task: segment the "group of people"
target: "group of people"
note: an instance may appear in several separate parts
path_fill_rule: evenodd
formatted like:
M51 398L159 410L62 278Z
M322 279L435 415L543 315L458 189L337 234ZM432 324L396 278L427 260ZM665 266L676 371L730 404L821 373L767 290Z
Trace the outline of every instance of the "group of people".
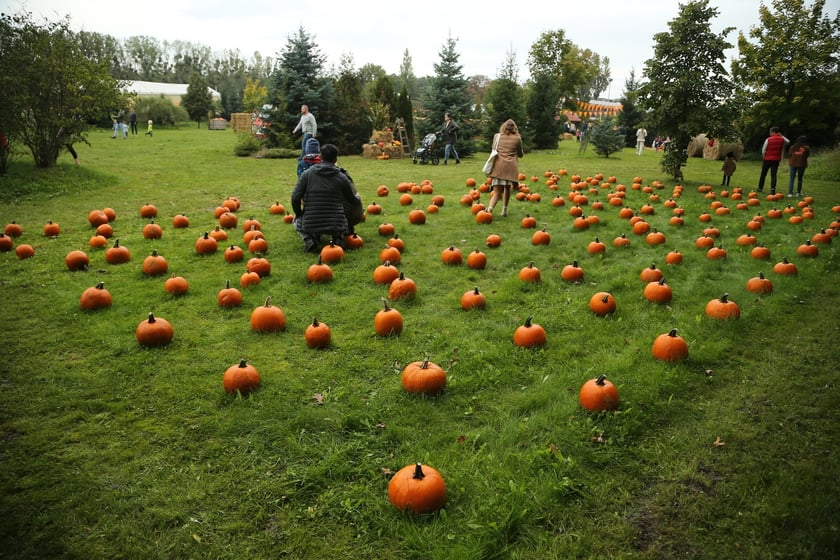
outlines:
M790 140L781 134L779 127L775 126L770 128L769 135L765 140L761 148L762 158L762 167L757 190L763 192L767 175L770 174L770 191L772 195L776 193L778 169L786 148L790 145ZM794 185L796 184L796 196L802 196L802 191L804 172L807 167L810 150L806 136L800 135L788 150L789 176L788 197L794 197Z
M115 139L119 137L126 139L130 133L133 135L138 135L138 117L135 109L131 108L128 115L128 124L126 121L125 111L121 110L111 117L112 118L113 134L111 138ZM145 135L153 136L153 120L149 119L147 123L147 130Z

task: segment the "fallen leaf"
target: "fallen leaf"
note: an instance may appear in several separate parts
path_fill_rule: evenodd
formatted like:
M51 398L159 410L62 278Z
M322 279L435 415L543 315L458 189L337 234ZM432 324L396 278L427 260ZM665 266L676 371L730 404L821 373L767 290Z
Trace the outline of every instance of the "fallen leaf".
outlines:
M321 393L317 393L313 394L312 399L316 404L323 404L325 399L323 394Z
M548 447L550 452L556 457L558 456L559 452L559 450L555 444L551 443L549 443Z
M714 440L713 445L718 446L723 446L726 444L721 440L720 436L717 436L715 442Z
M386 467L383 467L380 469L382 474L385 476L390 476L394 473L393 472L390 468Z
M466 439L466 436L464 435L459 435L456 441L457 441L457 443L461 444L465 443Z

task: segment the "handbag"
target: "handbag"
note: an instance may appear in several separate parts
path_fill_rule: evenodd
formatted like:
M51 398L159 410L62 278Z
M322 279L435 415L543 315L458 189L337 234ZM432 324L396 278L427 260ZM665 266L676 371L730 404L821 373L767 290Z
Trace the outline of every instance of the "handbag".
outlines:
M487 175L491 173L496 159L498 155L498 151L497 151L500 138L500 134L495 134L495 141L490 154L483 167L481 171Z

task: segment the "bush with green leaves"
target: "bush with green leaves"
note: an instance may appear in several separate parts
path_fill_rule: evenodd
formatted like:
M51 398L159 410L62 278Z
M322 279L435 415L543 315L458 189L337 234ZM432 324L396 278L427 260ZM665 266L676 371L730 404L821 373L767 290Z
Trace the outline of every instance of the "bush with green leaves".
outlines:
M138 122L143 123L151 119L155 125L160 125L173 126L180 123L190 122L189 116L186 111L182 107L174 105L171 101L162 95L158 97L141 97L136 100L135 106L138 116Z

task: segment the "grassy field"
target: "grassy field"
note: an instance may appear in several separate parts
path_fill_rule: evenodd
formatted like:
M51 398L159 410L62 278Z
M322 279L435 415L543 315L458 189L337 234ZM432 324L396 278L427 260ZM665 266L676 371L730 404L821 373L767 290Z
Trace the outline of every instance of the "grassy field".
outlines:
M686 211L684 226L669 225L674 184L662 175L653 150L638 158L630 148L605 160L565 142L554 152L529 153L520 162L528 187L542 198L512 202L509 217L480 225L462 199L469 177L481 179L482 156L448 167L342 157L363 198L382 207L357 228L365 244L334 266L331 284L310 284L305 273L314 260L283 216L268 213L273 202L290 206L296 161L233 157L234 132L185 128L155 131L155 136L112 140L107 131L92 133L91 146L77 146L81 167L64 155L56 169L40 171L21 159L1 181L0 221L19 223L36 256L20 261L13 251L0 253L2 350L0 556L7 558L418 559L680 558L823 559L840 555L840 493L838 486L838 272L837 241L820 245L816 259L798 255L797 247L837 220L838 184L804 178L814 215L797 224L767 217L769 209L797 208L798 199L764 200L743 210L720 191L720 162L690 159L678 206ZM257 218L268 243L271 274L245 290L241 308L219 308L215 296L228 280L236 287L246 264L195 254L194 241L217 224L213 210L229 197L239 197L238 223ZM390 302L406 321L401 336L377 337L372 322L389 290L371 280L388 237L377 234L382 222L390 222L407 246L397 267L418 284L417 298ZM436 467L447 481L447 505L435 515L417 516L396 511L386 498L390 474L417 461ZM627 187L623 205L594 209L616 186L596 187L582 210L600 221L586 230L574 229L568 175L594 176L601 172ZM399 382L404 365L427 357L447 370L447 389L435 398L408 395ZM130 263L107 265L103 249L90 249L89 210L114 208L113 236L132 251ZM577 404L580 385L603 373L618 386L622 402L617 412L589 414ZM263 385L247 398L225 394L221 374L243 358L260 370ZM398 184L428 180L446 203L422 225L409 225L408 211L429 206L432 194L415 194L412 204L400 205ZM150 312L173 323L175 339L164 348L141 348L133 333ZM651 357L652 340L676 327L689 345L689 359L670 364ZM252 333L248 317L267 297L287 315L286 332ZM646 301L639 273L654 262L675 294L667 306ZM654 211L644 218L667 237L666 244L651 246L618 213L624 205L638 211L648 203ZM484 270L443 265L440 254L450 246L488 254ZM547 331L547 344L532 350L513 345L513 333L529 316ZM79 309L80 293L102 280L113 296L113 306L93 313ZM754 237L771 250L770 260L757 260L737 240L757 213L766 218ZM704 316L706 303L726 293L740 306L740 320L719 321ZM332 328L332 345L323 351L307 348L302 335L315 316ZM162 239L143 239L139 208L148 202L157 206ZM731 183L749 193L757 184L760 162L741 161ZM589 298L603 290L617 300L617 312L601 318L589 311ZM711 260L694 243L711 226L727 258ZM154 249L169 261L167 276L147 277L140 264ZM732 213L698 221L712 201L697 190L707 183ZM476 286L489 300L485 310L461 311L460 296ZM68 271L64 255L79 248L90 256L88 271ZM773 294L756 296L744 286L761 271L773 282ZM187 278L189 293L171 297L162 287L170 273ZM559 271L575 259L585 271L583 283L566 283ZM542 273L538 284L519 281L519 270L532 262ZM797 276L776 275L772 266L786 257L797 265ZM555 191L545 184L544 172L566 170ZM239 225L219 247L245 246ZM532 245L532 234L543 227L551 236L550 245ZM58 237L46 238L41 229L51 219L62 226ZM590 255L586 248L597 237L606 244L606 253ZM679 266L664 263L672 249L685 255ZM171 219L182 212L191 226L176 230ZM630 187L638 175L657 195ZM503 237L498 249L484 246L491 232ZM526 214L537 218L537 230L519 225ZM612 245L624 233L632 240L627 248ZM378 185L389 187L389 197L376 197Z

